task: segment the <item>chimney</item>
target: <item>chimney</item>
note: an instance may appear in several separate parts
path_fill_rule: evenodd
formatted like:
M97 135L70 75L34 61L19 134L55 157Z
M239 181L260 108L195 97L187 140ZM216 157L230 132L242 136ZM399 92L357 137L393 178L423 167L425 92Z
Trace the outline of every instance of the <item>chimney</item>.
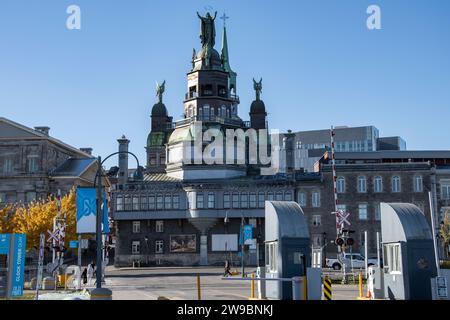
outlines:
M122 153L120 154L119 155L119 169L118 182L119 186L122 185L126 184L126 183L128 179L128 154L126 153ZM126 152L128 151L128 147L130 140L128 140L124 135L119 139L117 140L119 144L119 152Z
M85 148L80 148L81 151L88 154L88 155L92 155L93 148L87 147Z
M34 129L39 132L45 134L47 136L49 136L49 133L50 127L44 126L37 126L39 127L35 127Z

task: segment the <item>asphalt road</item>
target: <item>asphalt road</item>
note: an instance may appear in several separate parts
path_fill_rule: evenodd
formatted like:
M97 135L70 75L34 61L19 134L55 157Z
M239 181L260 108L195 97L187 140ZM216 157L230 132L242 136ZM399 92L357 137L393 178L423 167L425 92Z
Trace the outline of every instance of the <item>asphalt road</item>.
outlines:
M250 281L233 281L221 280L223 268L213 267L163 268L130 268L116 269L112 267L108 267L106 271L106 286L112 290L114 300L154 300L163 297L173 300L197 300L197 274L200 274L201 290L201 297L205 300L247 300L250 296ZM333 299L340 300L355 300L359 292L357 285L333 285ZM256 268L248 268L245 272L254 272Z

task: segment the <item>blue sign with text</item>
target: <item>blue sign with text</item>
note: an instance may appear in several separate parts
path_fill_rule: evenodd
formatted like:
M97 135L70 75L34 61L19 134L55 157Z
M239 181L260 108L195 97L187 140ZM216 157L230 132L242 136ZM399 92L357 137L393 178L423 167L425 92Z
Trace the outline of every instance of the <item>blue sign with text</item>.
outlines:
M14 234L13 259L12 269L11 286L11 292L10 294L12 297L17 296L23 296L24 276L25 264L26 242L26 234Z
M4 254L8 255L10 250L10 235L8 234L0 234L0 254Z

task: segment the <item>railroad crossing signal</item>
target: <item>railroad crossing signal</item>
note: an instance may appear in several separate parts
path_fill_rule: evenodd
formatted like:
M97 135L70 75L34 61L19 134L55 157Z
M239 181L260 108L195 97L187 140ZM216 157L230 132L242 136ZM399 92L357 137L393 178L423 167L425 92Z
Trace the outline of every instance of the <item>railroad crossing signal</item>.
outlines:
M339 211L335 214L337 214L337 224L341 226L345 225L343 224L345 223L350 226L351 224L349 220L348 219L350 215L350 213L349 212Z

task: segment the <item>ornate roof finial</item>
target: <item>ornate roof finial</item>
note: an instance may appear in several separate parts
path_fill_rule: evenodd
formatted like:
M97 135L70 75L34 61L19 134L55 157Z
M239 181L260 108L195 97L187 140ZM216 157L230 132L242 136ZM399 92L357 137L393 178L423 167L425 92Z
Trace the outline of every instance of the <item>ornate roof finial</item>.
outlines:
M165 92L165 81L166 83L165 79L161 85L157 82L156 83L156 96L158 96L158 99L159 103L163 103L162 102L163 93Z
M253 79L254 88L256 95L256 101L259 101L260 99L260 95L262 91L262 77L259 82L256 82L254 78Z
M225 14L227 13L225 13L219 18L223 20L223 26L226 27L226 20L230 18Z

